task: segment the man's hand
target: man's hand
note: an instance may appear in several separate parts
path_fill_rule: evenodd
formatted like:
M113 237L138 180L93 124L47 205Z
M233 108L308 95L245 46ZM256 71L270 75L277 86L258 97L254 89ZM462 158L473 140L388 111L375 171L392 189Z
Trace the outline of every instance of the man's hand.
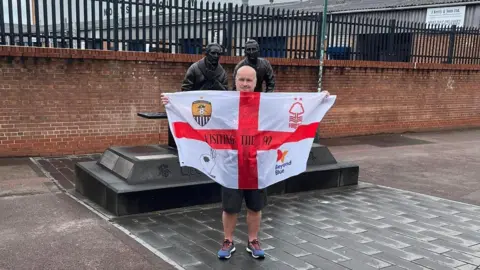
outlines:
M162 92L161 96L161 100L163 105L165 105L169 102L168 97L166 97Z
M325 93L327 98L328 96L329 98L330 93L328 91L324 90L325 91L321 91L321 93Z

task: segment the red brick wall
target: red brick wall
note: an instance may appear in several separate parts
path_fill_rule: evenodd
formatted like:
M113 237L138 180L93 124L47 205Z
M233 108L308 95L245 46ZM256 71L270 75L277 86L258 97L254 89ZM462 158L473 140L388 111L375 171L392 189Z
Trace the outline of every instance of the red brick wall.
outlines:
M161 91L178 91L185 71L192 62L198 60L201 56L144 53L10 47L0 47L0 156L60 155L102 152L111 145L134 145L166 143L166 120L146 120L137 116L136 112L149 111L163 111L159 98ZM338 100L321 125L321 137L328 137L449 128L480 126L480 94L476 89L480 76L479 66L440 65L436 64L414 66L414 64L335 61L327 61L324 78L324 87L338 96ZM277 78L277 91L316 91L318 79L318 60L271 59ZM233 66L241 59L237 57L223 57L222 62L231 77Z
M436 130L475 127L480 127L480 92L477 85L480 80L480 66L401 63L379 63L355 61L334 61L327 63L324 87L334 94L339 95L336 104L322 123L321 137L363 135L370 134Z
M155 144L166 142L167 121L163 120L147 120L137 116L137 112L165 111L160 104L160 92L179 91L184 74L191 63L201 58L200 56L178 55L174 58L169 54L112 52L100 51L81 51L61 49L48 49L13 47L0 47L0 156L20 156L78 154L104 151L110 145L121 145ZM288 61L280 59L275 62L279 90L312 91L316 89L316 71L306 72L304 66L313 64L305 60ZM234 66L241 58L225 57L222 60L231 79ZM107 58L116 58L122 60L111 60Z

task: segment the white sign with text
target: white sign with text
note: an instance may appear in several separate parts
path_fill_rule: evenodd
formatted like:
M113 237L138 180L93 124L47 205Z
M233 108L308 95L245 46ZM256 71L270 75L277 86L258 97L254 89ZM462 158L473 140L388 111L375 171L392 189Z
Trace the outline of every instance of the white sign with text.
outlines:
M455 25L458 27L464 27L465 14L466 6L454 6L456 7L451 7L431 8L427 9L426 22L431 27L434 25L450 26Z

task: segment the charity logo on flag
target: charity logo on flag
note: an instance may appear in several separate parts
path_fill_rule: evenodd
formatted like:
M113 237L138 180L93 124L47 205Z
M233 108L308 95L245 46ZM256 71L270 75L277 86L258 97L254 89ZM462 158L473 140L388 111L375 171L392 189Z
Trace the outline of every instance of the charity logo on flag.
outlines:
M285 162L286 157L288 152L288 150L283 151L281 150L277 150L277 163L275 167L275 175L283 174L285 172L284 168L288 166L292 165L292 161L290 160L287 161L289 162Z
M169 99L166 109L170 128L178 149L180 166L187 166L195 168L225 187L237 189L261 189L306 171L308 157L320 122L336 101L336 96L327 96L323 93L269 93L226 91L189 91L166 94Z

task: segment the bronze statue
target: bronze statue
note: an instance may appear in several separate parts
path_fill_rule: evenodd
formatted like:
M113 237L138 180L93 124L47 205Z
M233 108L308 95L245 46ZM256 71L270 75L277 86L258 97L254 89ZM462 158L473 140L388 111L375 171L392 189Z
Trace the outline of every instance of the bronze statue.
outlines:
M245 45L245 50L246 58L238 63L235 68L233 76L234 80L238 69L244 65L248 65L256 70L257 78L257 84L255 88L255 92L273 92L275 87L275 78L272 67L268 60L258 57L259 53L259 44L254 39L249 39ZM266 91L263 90L263 84L264 80L266 84ZM232 89L235 90L235 84Z
M182 91L203 90L228 90L228 81L227 74L223 67L219 64L219 60L222 53L222 47L218 44L212 43L207 45L205 57L191 65L187 71L184 78L181 89Z

